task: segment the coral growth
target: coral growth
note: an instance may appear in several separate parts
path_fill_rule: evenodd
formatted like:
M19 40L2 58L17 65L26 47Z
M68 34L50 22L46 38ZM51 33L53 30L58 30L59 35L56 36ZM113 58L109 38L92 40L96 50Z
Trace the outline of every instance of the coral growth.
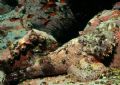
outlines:
M100 13L90 20L88 24L85 29L85 31L87 31L97 29L104 29L102 28L106 29L114 31L113 32L113 36L115 37L115 41L116 45L114 49L113 50L114 52L112 53L115 53L111 55L114 57L110 58L106 58L108 59L104 61L105 64L108 63L107 66L114 67L115 68L119 68L120 67L119 62L120 58L118 57L120 57L119 50L119 44L120 46L119 41L120 41L119 38L120 36L119 35L120 21L119 23L120 19L120 11L118 10L107 10L103 11L102 13ZM93 22L97 23L96 19L100 21L97 25L97 26L91 24L95 24ZM99 19L102 19L106 17L110 17L107 19L102 21ZM109 32L108 35L110 38Z
M20 79L31 78L40 77L57 75L62 74L68 73L70 72L76 76L81 80L79 81L86 81L93 80L99 78L100 75L106 71L107 71L105 66L101 63L100 64L100 59L105 59L103 58L107 56L111 57L110 55L112 52L113 47L115 46L115 42L113 34L114 33L110 30L108 30L102 29L98 31L97 29L82 35L81 36L74 39L70 41L61 47L56 50L57 51L52 52L49 54L45 56L41 57L38 56L40 55L34 55L37 56L33 59L30 59L30 61L34 62L31 66L27 66L27 67L23 69L21 68L20 70L12 72L11 73L7 75L7 81L15 81ZM93 45L101 49L100 50L98 53L98 54L93 51L95 51L94 48L91 52L91 48L87 46L92 45ZM93 42L94 40L94 44L92 41L90 45L91 38L90 40L91 37ZM86 42L86 45L85 45L82 43ZM84 48L89 48L85 50ZM75 66L78 66L74 68L72 68ZM18 78L18 75L22 75L20 76ZM9 79L12 77L14 79ZM90 74L94 72L94 74ZM89 75L85 75L89 73ZM103 47L101 46L102 44L103 46ZM101 70L102 68L103 70L103 71ZM77 74L78 72L79 74L79 75ZM97 32L96 34L94 33ZM109 37L108 35L109 32ZM34 39L36 39L35 37ZM82 42L83 40L84 42ZM73 67L71 66L73 65ZM76 72L75 70L76 68ZM21 72L22 70L22 74ZM15 73L15 77L14 75ZM90 36L91 35L93 36ZM87 37L88 36L90 37ZM30 40L30 37L29 38ZM105 42L107 43L104 43Z
M4 56L5 58L4 54L1 58L2 61L5 62L3 61L7 62L6 64L8 65L11 71L15 71L15 69L25 68L27 66L31 65L29 59L33 58L31 57L35 58L34 57L37 53L39 56L44 54L45 55L49 53L51 51L55 50L57 47L57 43L56 41L52 36L48 35L44 32L33 29L29 31L28 32L22 39L19 39L19 40L9 44L8 47L10 51L11 52L7 55L5 55L10 57L5 59Z
M111 28L115 26L113 23L116 23L116 21L118 21L120 16L120 11L119 10L104 10L103 12L99 13L95 16L88 22L87 26L85 27L85 30L90 29L92 27L92 28L97 28L97 25L99 28L102 28L102 27L107 27L107 26L110 27L110 26L113 26ZM118 23L117 23L118 24ZM110 25L109 24L110 24ZM109 26L108 25L109 25Z
M119 68L119 65L117 65L119 62L119 52L120 38L119 40L120 35L119 31L120 25L119 19L120 19L120 10L110 10L104 11L96 16L91 20L88 23L84 31L81 31L79 36L69 41L62 46L57 49L57 45L63 43L63 39L66 35L66 39L70 37L71 31L72 33L76 24L75 19L71 11L67 5L64 0L57 1L51 0L46 1L40 0L19 0L18 5L14 10L8 13L1 16L0 22L0 40L1 42L0 47L3 52L0 55L0 70L4 72L7 75L3 75L4 80L3 83L13 85L14 83L18 83L27 79L40 78L38 77L54 76L66 74L73 80L78 81L83 81L85 82L98 79L102 76L107 77L113 73L120 73L115 71L112 69L111 71L110 67ZM106 63L109 63L108 68L106 67ZM107 62L110 58L112 61Z
M86 34L81 36L79 40L79 42L83 44L84 48L83 46L82 51L88 54L93 55L97 57L98 55L99 59L104 59L105 56L109 56L109 54L112 54L113 47L115 46L115 40L114 35L112 31L107 30L107 28L102 28L104 29L96 29L95 31L86 33Z
M29 18L29 20L32 24L33 27L39 30L44 31L54 36L59 43L63 43L67 41L72 38L74 37L71 34L77 35L75 29L76 29L78 25L77 26L76 21L72 13L70 8L68 6L66 2L65 1L67 0L62 1L62 0L55 1L55 0L48 1L50 0L35 0L37 1L29 0L20 0L19 3L20 4L22 4L25 8L25 12L26 10L25 14L28 15L33 15L31 16L33 17ZM64 37L65 36L67 37Z

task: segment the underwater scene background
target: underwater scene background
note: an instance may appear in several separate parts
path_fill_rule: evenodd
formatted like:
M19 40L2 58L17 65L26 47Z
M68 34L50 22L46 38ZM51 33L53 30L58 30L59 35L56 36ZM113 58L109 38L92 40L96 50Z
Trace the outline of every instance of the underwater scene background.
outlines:
M90 0L92 1L84 0L74 0L76 1L70 0L0 0L0 85L120 85L120 4L119 0Z

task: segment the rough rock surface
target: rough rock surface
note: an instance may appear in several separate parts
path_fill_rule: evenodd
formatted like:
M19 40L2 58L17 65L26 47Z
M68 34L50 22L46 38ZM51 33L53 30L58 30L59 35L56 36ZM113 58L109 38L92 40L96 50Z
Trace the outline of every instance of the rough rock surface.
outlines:
M38 56L40 55L35 55L34 59L31 58L28 62L32 61L33 62L32 65L25 68L22 68L18 70L14 71L7 75L6 80L10 82L13 81L19 80L23 80L28 78L32 78L48 76L52 76L56 75L65 74L67 73L72 75L74 79L74 75L77 81L87 81L94 80L100 77L100 75L106 73L107 69L102 62L106 57L112 57L111 54L113 54L113 50L116 45L114 30L112 30L107 27L104 27L100 29L92 29L94 30L80 32L80 36L68 42L61 47L56 50L57 51L52 52L46 56L40 57ZM10 61L12 61L15 59L13 58L14 59ZM27 53L26 56L28 55ZM116 29L115 27L114 29Z
M15 20L17 18L21 19L21 22L25 28L28 28L28 26L30 27L34 27L36 29L44 31L52 35L56 38L58 42L63 43L69 40L74 36L78 35L75 29L79 26L76 23L76 21L70 9L64 0L62 1L63 0L58 1L50 0L52 1L34 0L36 1L32 0L19 0L18 5L15 9L15 10L12 11L8 13L1 16L0 17L0 21L2 20L9 19L11 18ZM29 24L26 24L27 23ZM65 36L67 37L64 37Z
M49 79L48 75L49 76L56 76L58 77L49 77L57 80L56 81L48 80L43 81L38 79L34 80L29 80L20 84L28 84L32 85L54 83L58 84L56 83L63 84L65 80L66 82L71 83L79 84L80 81L85 82L97 80L93 82L96 84L103 83L111 84L115 83L118 84L120 83L119 78L120 80L119 73L120 75L119 66L119 44L120 38L119 34L120 22L119 23L120 15L120 10L114 10L104 11L96 16L91 20L89 22L87 26L84 31L79 32L80 34L78 37L73 39L66 43L62 46L55 50L57 46L57 43L53 36L57 39L61 39L56 37L60 36L60 37L64 35L60 34L59 36L59 31L64 33L63 30L68 30L70 23L74 27L74 19L71 13L64 0L56 1L50 0L52 1L43 1L35 0L37 1L32 0L28 1L29 0L20 0L18 5L15 10L12 11L7 14L0 16L1 28L0 32L2 33L0 38L4 41L0 46L3 52L0 61L0 68L2 76L4 80L0 83L8 85L13 85L21 82L27 79L31 79L35 78L46 77L45 79ZM15 39L15 35L14 35L18 29L23 29L25 33L21 36L19 32L18 34L22 37ZM11 33L11 28L15 30L15 33ZM31 27L36 27L36 29L43 30L39 31L34 29ZM9 37L9 35L14 36L11 40ZM12 43L10 42L14 40L18 40ZM58 35L54 35L54 31ZM7 48L3 48L4 46L8 46ZM65 76L57 76L65 74ZM66 20L61 22L61 19ZM55 25L55 30L52 26ZM34 3L28 3L32 1ZM41 12L37 11L41 9ZM38 28L40 24L40 29ZM47 31L43 33L42 31ZM25 13L24 15L24 11L26 11ZM8 31L6 34L6 30ZM54 51L50 53L50 51ZM62 80L58 78L64 79ZM31 11L30 13L29 8ZM7 41L5 40L10 39ZM7 43L8 44L2 44ZM40 18L40 23L39 21Z
M93 18L92 20L90 20L90 21L85 29L83 32L80 32L80 35L81 35L81 39L79 40L80 42L79 43L81 43L83 46L81 46L80 44L77 44L77 40L76 39L74 39L65 44L65 45L63 45L63 47L60 48L54 52L48 55L47 57L50 57L51 59L50 61L53 63L52 61L56 62L57 61L58 64L62 58L64 58L65 55L67 57L67 61L66 61L67 64L67 61L72 62L72 65L71 65L68 63L67 65L71 67L68 68L69 70L67 70L68 73L70 72L70 74L71 74L73 79L72 80L76 79L75 80L79 80L79 81L82 80L83 81L87 80L87 78L90 79L89 76L96 79L96 76L97 76L97 78L100 78L95 81L92 82L88 82L86 83L86 82L81 83L81 84L86 85L86 84L90 84L90 85L92 84L93 85L93 84L99 85L100 84L100 85L104 85L104 84L118 84L119 85L120 82L119 79L120 77L119 77L119 61L120 59L119 59L119 17L120 17L120 13L119 13L119 10L109 10L109 11L105 11L99 14L99 13L98 16ZM90 64L92 66L92 64L94 64L93 66L94 66L94 69L95 69L95 67L97 67L100 69L102 67L102 68L104 68L104 65L107 66L109 69L107 72L105 72L105 75L103 73L101 77L99 77L96 75L96 73L91 75L87 75L87 77L85 77L85 74L89 74L89 73L87 73L87 70L88 70ZM50 82L52 82L52 84L54 84L54 81L51 80L49 79L48 81L50 80L50 82L46 82L47 78L44 78L43 80L39 80L40 79L34 81L34 80L29 80L22 83L21 83L21 85L23 84L30 84L33 85L33 83L36 83L36 82L40 84L42 84L42 83L49 84L50 85L51 83ZM108 52L106 52L104 53L105 49L107 45L110 45L110 44L104 44L108 42L111 42L112 41L112 43L111 43L113 47L112 48L110 46L107 46L110 47L109 50L111 49L111 51L108 51L108 49L106 49ZM69 78L71 79L69 76L68 80L66 79L66 81L65 80L62 81L62 84L66 84L66 81L69 82L67 84L70 84L71 81L69 80ZM76 81L72 81L72 84L78 85L77 84L80 84L80 83L77 83ZM104 37L101 35L102 36L101 39L99 35L99 32L100 34L104 34L105 36ZM56 52L58 52L58 56L56 57L57 59L55 59L55 61L54 61L54 59L57 53ZM66 69L65 68L62 68L62 70L63 72L66 72ZM100 42L100 44L97 43L97 45L94 45L94 43L93 42ZM59 72L59 69L61 64L58 65L59 68L58 69L58 72ZM91 60L95 62L95 64L94 63L91 63ZM77 58L80 58L80 59L76 59L74 58L76 56ZM57 85L59 82L61 82L61 80L59 79ZM99 31L98 33L97 32L95 33L95 30ZM56 63L54 63L54 66L57 66ZM78 52L78 49L76 48L80 47ZM71 54L72 56L71 58L69 58ZM78 62L81 62L76 64L77 60ZM44 72L44 69L42 73L46 74ZM64 79L63 76L61 77L60 78ZM86 60L87 57L87 62L83 60ZM72 45L73 43L75 43L75 45ZM87 70L85 70L85 67L87 68ZM43 66L45 62L43 62ZM94 65L98 65L98 66L94 66ZM56 79L60 77L54 78ZM82 39L83 36L85 37ZM96 51L95 48L98 50ZM82 50L82 53L80 53L81 51ZM103 30L100 32L100 30ZM102 47L102 44L103 44L103 47ZM100 48L99 48L99 45L100 45ZM87 48L84 48L84 47L87 47ZM108 53L108 54L105 54L105 53ZM92 55L92 56L89 56L89 55ZM95 61L94 61L94 58L95 58ZM45 64L47 68L47 65ZM110 69L110 68L113 68L113 69ZM82 72L79 74L79 72ZM74 77L77 77L77 78L74 78ZM102 54L103 56L100 55ZM99 62L98 64L96 63ZM91 33L91 31L93 32ZM92 33L94 34L92 35ZM107 38L106 40L105 38ZM100 40L102 40L102 42ZM72 43L71 41L73 41ZM98 51L100 49L100 51ZM101 51L103 51L103 53ZM82 54L82 56L80 56ZM51 57L53 55L53 57ZM95 56L93 57L93 55ZM57 59L59 60L57 61ZM78 60L80 60L80 61L78 61ZM74 61L76 62L74 63ZM97 62L95 62L96 60ZM99 67L100 65L101 67ZM80 68L82 68L82 70ZM81 77L81 75L83 76ZM54 77L52 77L53 79ZM105 42L104 42L105 39ZM93 41L93 42L90 41ZM86 56L86 57L83 57ZM102 62L102 63L99 63ZM80 66L80 67L77 67ZM45 67L45 66L43 68ZM56 69L55 70L56 71ZM93 71L93 69L92 70ZM83 80L82 79L83 78Z
M103 11L102 13L100 13L90 20L87 25L85 29L87 31L91 30L92 29L99 29L106 28L107 26L107 28L115 31L115 34L114 34L116 38L117 45L115 51L114 49L115 54L112 56L115 56L110 59L109 58L107 63L105 63L107 66L119 68L120 67L119 62L120 58L119 54L120 56L119 52L120 48L119 50L119 42L120 44L119 40L120 42L119 38L120 36L119 35L120 21L119 23L120 19L120 11L118 10L107 10Z

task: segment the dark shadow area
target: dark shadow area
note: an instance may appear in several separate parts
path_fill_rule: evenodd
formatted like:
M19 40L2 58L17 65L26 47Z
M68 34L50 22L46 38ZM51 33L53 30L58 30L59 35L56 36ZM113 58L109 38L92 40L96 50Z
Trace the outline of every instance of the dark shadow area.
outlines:
M112 8L116 1L117 2L120 0L68 0L69 5L71 8L78 22L80 29L81 30L83 30L89 20L95 15L103 10L108 9L112 9Z
M64 29L63 27L63 30L57 33L54 33L59 36L57 38L58 42L64 43L68 41L73 38L77 37L78 36L78 32L83 30L85 27L88 21L92 18L97 14L102 11L106 9L108 10L112 9L114 4L120 0L66 0L69 2L67 2L73 13L76 19L76 24L72 25L73 26L68 28L70 29Z
M10 5L12 7L14 7L18 5L18 0L1 0L2 3Z
M116 49L115 51L116 47L114 47L112 53L112 55L111 53L109 57L105 57L103 61L102 62L105 66L109 67L114 59L115 53L116 55Z

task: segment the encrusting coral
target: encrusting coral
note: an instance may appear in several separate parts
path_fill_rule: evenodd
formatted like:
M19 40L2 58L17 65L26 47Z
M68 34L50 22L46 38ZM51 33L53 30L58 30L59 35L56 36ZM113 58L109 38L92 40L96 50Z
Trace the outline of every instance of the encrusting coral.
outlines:
M0 22L4 23L6 25L5 23L10 23L5 21L8 20L6 21L10 20L16 22L16 20L19 20L22 25L25 29L33 28L37 29L41 31L44 31L54 36L59 43L63 43L67 41L75 36L78 35L76 31L74 33L75 28L77 28L78 24L77 26L76 21L71 11L66 2L67 1L62 0L58 1L50 0L52 1L46 0L47 1L39 0L34 1L32 0L19 0L18 3L18 7L17 5L15 9L14 7L14 10L8 13L4 14L0 16ZM65 33L67 36L68 37L64 37ZM4 24L0 24L2 27L3 25ZM75 35L72 36L71 33ZM8 24L7 25L8 27Z
M29 31L28 31L26 35L21 39L18 40L13 43L10 43L8 46L9 51L10 51L8 55L7 54L5 55L6 56L2 55L1 60L5 62L9 62L5 64L9 65L7 66L11 65L9 66L11 67L9 71L11 70L12 71L13 71L18 68L26 68L24 67L28 64L24 62L27 62L27 58L28 59L32 56L33 58L33 54L35 56L36 54L41 55L46 55L51 51L55 50L57 47L57 42L52 36L47 34L44 32L33 29ZM8 56L10 57L8 59L7 55Z
M81 36L79 42L83 44L84 48L83 46L82 51L87 53L88 54L100 57L102 60L105 56L109 56L110 53L111 55L113 48L114 45L115 47L115 41L113 32L109 31L109 29L107 28L103 28L101 29L97 29L92 33L90 32L85 34Z
M99 29L106 28L106 26L109 30L113 30L114 32L113 36L114 35L115 36L116 48L112 51L114 51L114 55L113 56L115 57L113 57L109 59L108 58L107 66L113 67L116 68L120 68L119 62L120 58L119 49L120 51L119 46L120 41L119 43L120 40L119 39L120 36L119 35L120 21L120 11L116 9L114 10L106 10L101 13L98 14L89 21L85 29L85 31L88 31L92 29ZM106 65L106 61L104 61L105 63Z
M38 57L41 55L35 55L35 57L28 60L28 62L32 62L30 66L26 66L25 68L20 68L19 66L19 70L15 70L7 75L6 80L7 81L12 82L10 81L22 80L32 78L48 76L51 76L69 73L77 77L79 81L88 81L93 80L99 78L100 75L107 71L107 68L101 63L104 58L107 57L111 57L110 55L114 52L112 51L116 44L115 40L114 31L110 29L110 30L106 28L102 28L100 29L92 30L88 32L83 31L81 35L78 37L68 42L61 47L47 55L42 57ZM11 60L13 61L15 58L15 57ZM30 49L31 51L34 49ZM30 54L26 54L26 56L28 55ZM93 48L91 47L96 46ZM90 74L93 73L93 75ZM88 74L87 76L85 75ZM108 35L109 33L109 37ZM35 37L34 39L36 39ZM37 45L36 43L35 45ZM97 51L99 52L96 52Z
M89 81L98 79L103 75L107 77L108 76L113 72L111 72L112 70L108 68L111 67L119 67L119 65L116 65L116 58L118 62L119 60L119 40L120 42L119 35L119 23L120 11L118 10L108 10L110 11L105 11L98 15L90 21L84 31L79 32L80 34L78 37L71 40L66 43L62 46L58 48L57 47L57 38L55 39L51 33L48 32L38 31L43 28L41 28L38 30L32 28L31 30L28 26L27 26L22 24L23 28L22 29L26 28L25 32L26 32L21 39L17 39L15 42L11 43L7 43L8 48L6 48L6 55L4 52L0 60L0 69L6 74L3 83L7 85L11 85L15 83L18 83L24 80L49 76L53 76L65 74L69 75L70 78L76 81ZM27 15L21 18L12 18L12 21L16 20L14 21L26 22L30 20L31 25L38 25L36 23L34 24L34 17L36 21L37 20L39 15L37 16L32 15L34 14L29 14L29 11L27 8L28 5L28 8L33 4L31 3L25 2L28 3L27 5L23 4L26 0L19 0L22 2L19 2L21 6L22 7L26 6ZM63 4L59 3L53 1L49 2L43 2L41 3L33 2L37 4L36 10L38 10L38 5L42 4L43 8L40 10L45 9L42 11L46 11L48 12L49 7L54 8L55 5L55 10L52 11L54 11L58 10L57 14L61 9L61 5L63 9L63 6L67 4L61 3ZM61 20L61 16L60 15L59 19L55 13L53 18L53 12L51 17L47 17L49 19L53 21L54 21L55 16L56 18ZM109 58L114 60L108 62L109 64L107 69L107 67L104 62L105 60L106 62ZM7 18L3 18L1 19L5 19L2 23L2 25L6 23L6 19L11 20L11 16ZM41 24L45 24L46 28L48 23L49 25L49 21L45 22ZM51 28L52 32L56 32L56 29ZM40 17L40 20L46 20L46 18L45 19ZM65 25L63 25L60 21L60 27ZM51 12L47 14L47 16L51 14ZM33 10L32 13L36 12L38 12ZM32 10L32 7L29 9ZM59 8L58 6L60 6L60 10ZM24 21L21 19L25 19ZM64 16L63 14L62 19ZM61 32L61 27L60 30ZM44 31L46 30L45 28Z
M42 68L38 70L43 74L39 74L39 75L44 76L48 76L57 74L62 74L67 72L67 73L72 79L73 80L83 81L87 81L99 79L98 81L94 81L94 83L92 81L92 84L113 84L114 83L119 84L119 75L118 77L119 71L119 63L120 59L119 52L119 28L120 28L119 21L120 17L119 19L120 13L119 15L119 10L110 10L108 11L104 11L104 13L98 14L100 18L101 17L103 16L107 17L111 17L104 20L96 25L87 26L85 30L80 32L80 36L74 39L73 39L55 51L49 54L45 58L38 60L38 62L42 60L42 63L37 64L37 61L33 66L29 68L30 73L31 73L36 76L37 73L33 74L32 72L37 70L36 68ZM40 80L32 80L35 82L39 82L40 84ZM96 18L91 19L96 23ZM108 68L104 67L107 66ZM51 71L49 70L52 69ZM102 80L101 78L102 76Z

